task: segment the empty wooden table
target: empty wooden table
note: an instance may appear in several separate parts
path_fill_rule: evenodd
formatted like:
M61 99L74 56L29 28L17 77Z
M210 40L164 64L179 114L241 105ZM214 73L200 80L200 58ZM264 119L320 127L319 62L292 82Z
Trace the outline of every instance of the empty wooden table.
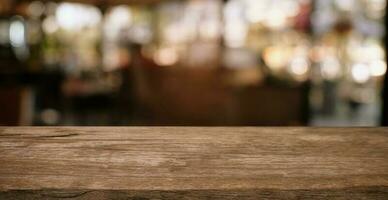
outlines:
M145 200L176 199L333 199L388 199L388 129L382 128L259 128L247 127L237 128L210 127L204 128L196 127L69 127L1 127L0 132L0 199L122 199Z

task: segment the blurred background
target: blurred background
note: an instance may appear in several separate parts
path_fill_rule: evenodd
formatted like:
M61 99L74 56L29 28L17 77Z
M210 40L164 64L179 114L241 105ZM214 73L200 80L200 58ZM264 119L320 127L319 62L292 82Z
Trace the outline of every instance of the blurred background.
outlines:
M384 78L387 73L385 38L386 34L385 18L387 0L148 0L86 0L56 1L0 0L0 125L173 125L234 126L239 125L264 126L380 126L388 117L388 113L384 114Z

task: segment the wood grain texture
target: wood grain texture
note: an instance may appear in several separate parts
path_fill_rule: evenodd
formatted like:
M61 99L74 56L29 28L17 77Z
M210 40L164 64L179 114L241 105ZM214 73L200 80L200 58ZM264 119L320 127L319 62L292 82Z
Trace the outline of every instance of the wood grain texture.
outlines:
M139 200L174 199L388 199L388 129L382 128L245 128L155 127L150 128L142 127L87 127L83 128L71 127L20 128L4 127L0 129L0 199L135 199Z

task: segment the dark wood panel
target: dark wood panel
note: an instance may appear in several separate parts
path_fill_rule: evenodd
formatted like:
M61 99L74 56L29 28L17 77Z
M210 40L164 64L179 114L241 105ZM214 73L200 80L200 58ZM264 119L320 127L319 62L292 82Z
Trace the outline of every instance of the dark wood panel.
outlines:
M0 199L185 199L388 199L388 129L380 128L231 128L215 127L211 128L191 127L131 127L87 127L83 128L71 127L66 128L60 127L37 128L25 127L18 128L4 127L0 129Z
M135 70L136 77L133 83L133 93L135 105L135 115L144 125L197 126L273 126L298 125L307 125L310 111L308 99L309 87L309 83L291 86L262 84L254 86L239 86L231 84L232 77L236 76L237 72L232 70L204 69L200 68L194 69L163 68L144 65Z

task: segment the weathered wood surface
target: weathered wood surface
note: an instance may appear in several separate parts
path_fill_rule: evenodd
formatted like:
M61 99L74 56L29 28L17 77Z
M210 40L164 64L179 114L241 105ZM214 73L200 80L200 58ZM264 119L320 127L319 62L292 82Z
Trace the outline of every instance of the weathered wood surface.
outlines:
M2 127L0 131L0 199L123 199L146 200L169 199L355 199L388 199L388 129L378 128L246 128L154 127L150 128L140 127L127 128L121 127L106 127L66 128L62 127L40 128L24 127L20 128Z

